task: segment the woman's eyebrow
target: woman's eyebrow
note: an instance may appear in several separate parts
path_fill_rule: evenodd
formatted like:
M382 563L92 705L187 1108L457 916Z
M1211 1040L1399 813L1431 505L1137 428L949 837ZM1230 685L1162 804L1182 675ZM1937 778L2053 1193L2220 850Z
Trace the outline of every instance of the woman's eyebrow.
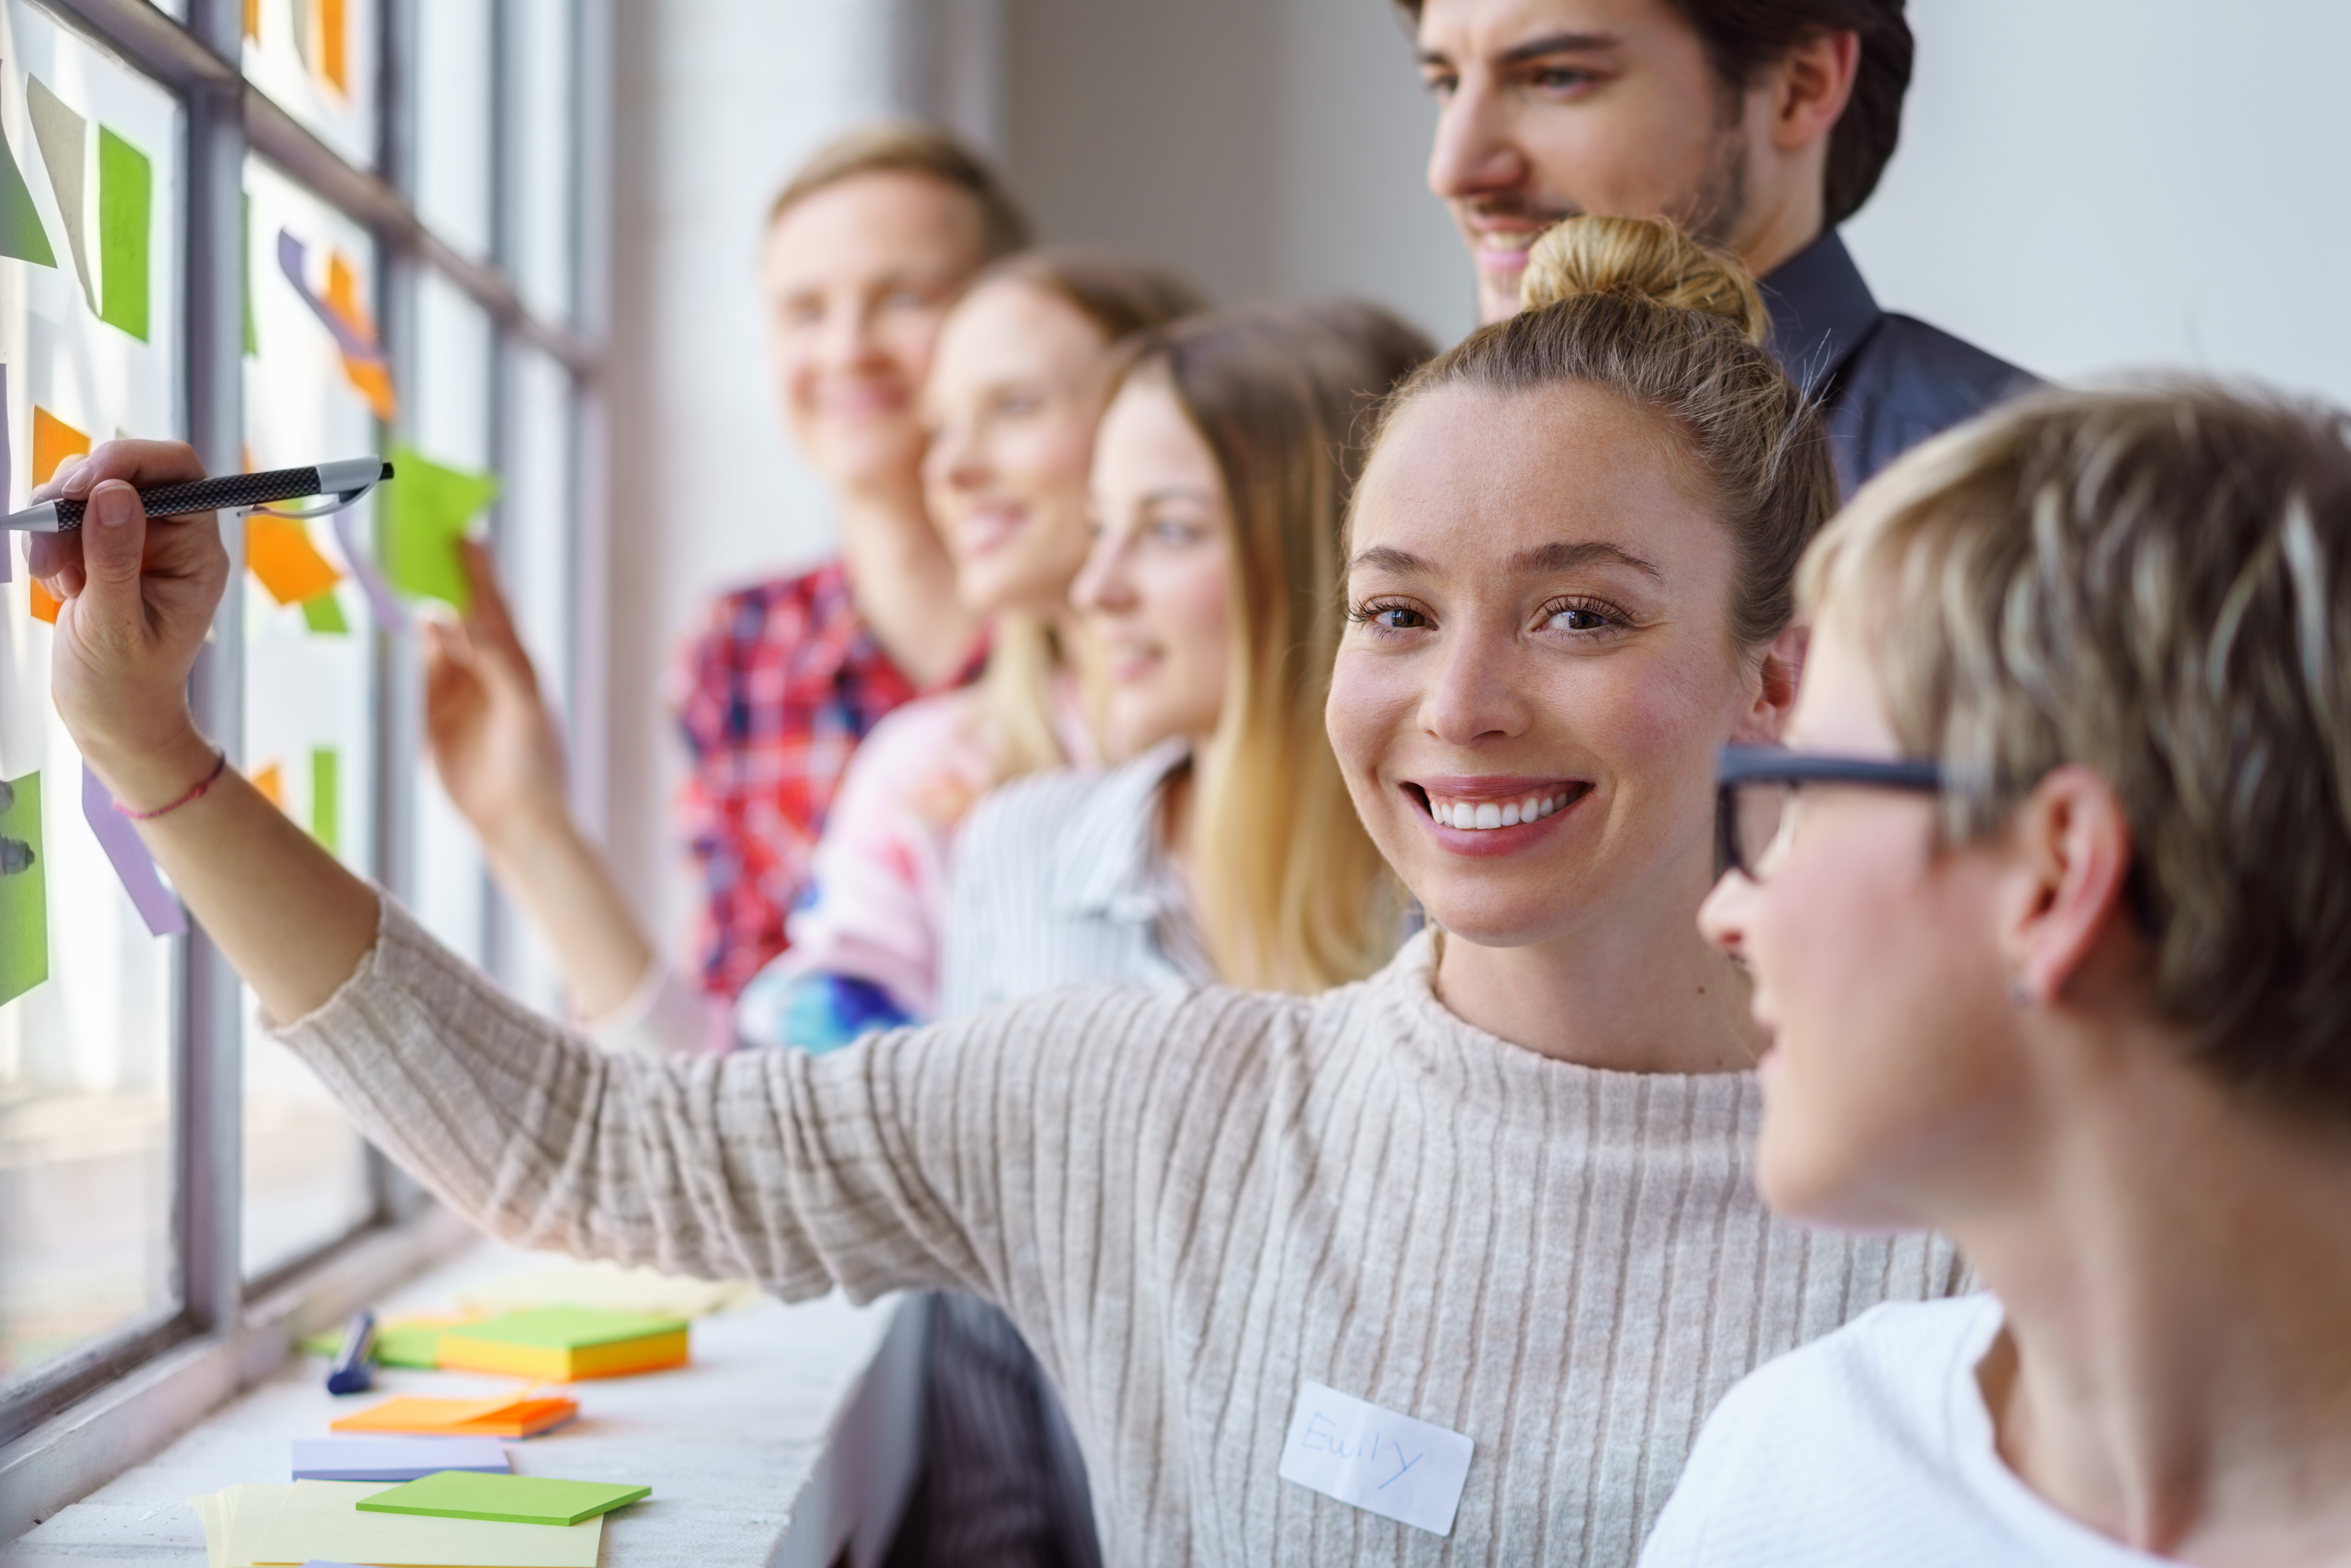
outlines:
M1345 572L1350 573L1360 568L1373 567L1401 574L1425 573L1429 570L1426 561L1405 551L1389 547L1373 547L1358 553L1346 563Z
M1515 570L1536 572L1562 572L1599 563L1613 563L1629 567L1662 582L1664 574L1651 562L1615 545L1601 541L1555 542L1514 554L1510 564Z

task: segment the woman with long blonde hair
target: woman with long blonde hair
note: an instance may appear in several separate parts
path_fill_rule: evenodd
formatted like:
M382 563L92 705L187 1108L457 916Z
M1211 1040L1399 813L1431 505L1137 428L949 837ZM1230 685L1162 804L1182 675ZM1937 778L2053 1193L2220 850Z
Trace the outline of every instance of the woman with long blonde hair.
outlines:
M1072 597L1102 670L1104 730L1121 768L1041 775L1001 792L975 813L958 866L946 971L949 1013L1064 984L1214 978L1236 985L1308 993L1370 974L1387 959L1402 934L1397 886L1350 806L1322 715L1343 620L1330 587L1338 578L1341 517L1364 455L1363 428L1375 402L1433 351L1418 332L1375 307L1341 304L1196 317L1137 342L1098 434L1093 490L1098 538Z

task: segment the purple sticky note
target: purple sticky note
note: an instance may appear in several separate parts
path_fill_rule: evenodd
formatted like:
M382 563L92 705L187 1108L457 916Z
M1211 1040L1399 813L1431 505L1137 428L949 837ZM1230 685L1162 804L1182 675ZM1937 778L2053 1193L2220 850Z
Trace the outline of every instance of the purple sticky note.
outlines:
M188 930L185 912L174 894L163 884L150 852L132 824L117 810L110 792L85 763L82 768L82 806L85 818L111 863L118 877L151 932L157 936L183 935Z
M345 559L360 585L378 625L393 634L403 633L408 630L408 617L371 558L359 546L352 512L346 508L333 514L334 531Z

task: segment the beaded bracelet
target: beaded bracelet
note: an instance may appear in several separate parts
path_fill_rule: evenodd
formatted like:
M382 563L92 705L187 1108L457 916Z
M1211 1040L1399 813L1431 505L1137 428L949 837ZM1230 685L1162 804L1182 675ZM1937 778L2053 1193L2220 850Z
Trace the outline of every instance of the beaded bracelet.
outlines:
M216 752L216 761L214 768L181 797L156 810L141 811L129 810L117 800L112 808L123 817L134 821L153 820L181 808L203 797L226 768L225 752Z

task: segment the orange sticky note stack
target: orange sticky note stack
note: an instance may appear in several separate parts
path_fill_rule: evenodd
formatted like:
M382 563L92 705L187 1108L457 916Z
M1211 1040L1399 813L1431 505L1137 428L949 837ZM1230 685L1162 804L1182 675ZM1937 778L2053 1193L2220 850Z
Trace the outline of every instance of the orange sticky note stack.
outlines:
M330 1430L340 1432L381 1432L523 1438L537 1435L578 1416L578 1402L565 1397L528 1396L479 1401L398 1396L369 1409L330 1423Z
M684 1364L688 1359L688 1324L679 1319L568 1307L558 1307L513 1312L441 1334L439 1353L442 1368L501 1373L559 1381L628 1375Z

